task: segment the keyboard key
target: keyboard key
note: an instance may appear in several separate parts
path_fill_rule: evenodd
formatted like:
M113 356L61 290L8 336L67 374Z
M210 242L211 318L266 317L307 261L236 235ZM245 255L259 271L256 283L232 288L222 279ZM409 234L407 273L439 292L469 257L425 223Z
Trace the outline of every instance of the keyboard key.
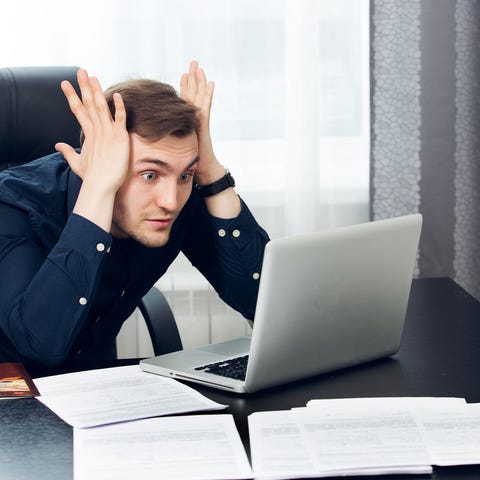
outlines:
M241 380L245 380L247 364L248 364L248 355L210 364L199 366L194 369L199 371L202 370L209 373L235 379Z

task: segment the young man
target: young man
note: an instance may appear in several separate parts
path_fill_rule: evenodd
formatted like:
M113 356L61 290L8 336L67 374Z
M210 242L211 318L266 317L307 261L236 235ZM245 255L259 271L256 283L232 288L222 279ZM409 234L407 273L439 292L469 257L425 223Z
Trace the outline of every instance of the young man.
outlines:
M19 361L29 365L53 366L113 359L116 334L143 296L166 270L181 250L199 269L226 302L249 319L253 319L264 247L269 238L234 191L233 178L214 156L209 129L209 118L214 86L194 61L187 73L181 76L180 97L170 85L148 80L127 81L112 87L103 94L98 80L80 68L77 76L81 93L81 100L69 82L62 82L61 87L82 129L83 144L79 152L63 142L56 145L58 153L0 173L0 276L5 279L0 290L0 361Z

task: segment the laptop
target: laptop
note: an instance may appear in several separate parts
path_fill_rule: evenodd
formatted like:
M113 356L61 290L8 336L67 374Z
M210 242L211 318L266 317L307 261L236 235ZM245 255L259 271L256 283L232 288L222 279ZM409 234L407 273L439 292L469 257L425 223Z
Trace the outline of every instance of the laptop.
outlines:
M271 240L266 246L261 275L252 335L142 360L139 365L144 371L238 393L250 393L305 378L392 355L399 350L416 258L422 222L421 214L410 215ZM238 373L234 364L243 364Z

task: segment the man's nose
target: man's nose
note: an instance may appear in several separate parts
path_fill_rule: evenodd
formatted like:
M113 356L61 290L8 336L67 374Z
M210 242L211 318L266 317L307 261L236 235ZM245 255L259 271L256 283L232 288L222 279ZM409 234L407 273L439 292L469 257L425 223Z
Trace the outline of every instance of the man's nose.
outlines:
M158 185L155 194L155 204L160 208L169 211L176 211L178 204L177 194L178 194L177 188L177 184L176 180L172 179L166 179Z

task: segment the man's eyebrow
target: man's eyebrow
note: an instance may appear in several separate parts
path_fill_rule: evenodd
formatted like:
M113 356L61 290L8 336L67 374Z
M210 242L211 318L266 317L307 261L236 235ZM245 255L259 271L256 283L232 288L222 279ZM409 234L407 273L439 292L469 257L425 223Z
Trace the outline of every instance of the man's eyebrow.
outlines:
M167 170L172 170L172 166L168 163L164 161L158 159L150 158L146 158L140 159L137 163L137 165L144 164L153 164L161 168L163 168ZM197 156L188 164L184 170L187 170L191 168L197 163L198 163L200 159L199 156Z

